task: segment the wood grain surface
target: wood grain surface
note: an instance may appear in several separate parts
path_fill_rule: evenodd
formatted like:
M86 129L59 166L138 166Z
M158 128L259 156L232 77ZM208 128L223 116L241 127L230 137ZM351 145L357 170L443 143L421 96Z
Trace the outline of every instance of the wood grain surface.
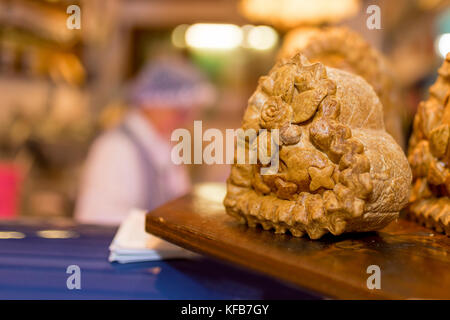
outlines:
M227 215L221 202L225 193L225 186L216 184L202 184L195 187L192 193L169 203L147 214L146 228L148 232L188 249L224 260L237 265L255 270L294 284L303 288L330 298L347 299L450 299L450 238L407 220L400 219L379 232L355 234L347 234L338 237L326 236L319 240L311 240L307 238L296 238L289 235L278 235L273 232L238 224L235 220ZM371 265L378 265L381 270L381 289L368 290L367 285L368 274L367 267Z

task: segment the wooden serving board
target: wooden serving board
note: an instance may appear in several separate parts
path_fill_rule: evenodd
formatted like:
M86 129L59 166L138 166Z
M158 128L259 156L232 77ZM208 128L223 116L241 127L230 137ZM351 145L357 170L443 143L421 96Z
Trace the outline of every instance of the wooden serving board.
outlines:
M311 240L307 238L298 238L288 235L277 235L272 232L239 224L226 214L221 201L225 193L225 185L203 184L195 187L192 193L169 203L147 214L146 228L148 232L185 248L267 274L330 298L351 299L450 299L450 238L407 220L400 219L379 232L348 234L336 237L330 235L318 240ZM381 270L381 289L368 290L367 285L367 267L376 264Z

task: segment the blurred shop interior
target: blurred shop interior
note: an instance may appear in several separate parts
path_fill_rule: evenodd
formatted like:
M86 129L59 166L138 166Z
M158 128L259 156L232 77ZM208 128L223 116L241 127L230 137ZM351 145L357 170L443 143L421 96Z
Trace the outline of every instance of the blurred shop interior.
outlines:
M450 0L342 1L341 18L311 20L292 8L317 1L295 0L261 0L257 1L225 0L0 0L0 218L31 217L71 217L75 206L83 164L92 141L102 132L117 125L129 108L126 98L126 91L130 83L151 59L162 56L183 57L203 72L215 89L215 99L195 111L195 119L203 120L203 130L210 128L238 128L249 97L255 88L259 77L268 72L274 63L285 35L292 28L304 25L345 25L359 33L389 59L403 91L409 122L404 125L407 132L419 101L424 98L428 87L435 79L437 69L450 46ZM188 171L192 182L224 182L229 172L229 165L190 165ZM369 30L366 26L368 14L365 9L372 4L377 4L381 9L381 30ZM81 9L81 29L73 30L66 27L68 17L67 6L77 4ZM191 129L194 120L190 119L184 126Z

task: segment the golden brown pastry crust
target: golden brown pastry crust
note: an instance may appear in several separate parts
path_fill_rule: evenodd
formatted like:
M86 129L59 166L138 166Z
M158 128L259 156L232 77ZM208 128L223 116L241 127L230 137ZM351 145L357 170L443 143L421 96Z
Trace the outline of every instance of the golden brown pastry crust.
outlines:
M408 209L409 216L424 224L448 235L450 234L450 148L448 147L450 139L450 54L448 54L443 65L438 71L439 76L435 84L430 87L428 100L421 102L414 120L413 132L410 141L408 157L413 173L413 187L410 200L411 204Z
M227 182L227 194L224 201L227 213L252 226L259 224L265 229L274 229L278 233L284 233L288 230L295 236L301 236L306 233L314 240L329 232L337 236L344 232L378 230L398 216L398 212L407 204L411 179L411 174L408 163L401 149L384 129L382 105L371 86L361 77L336 69L326 67L319 63L310 64L303 55L297 55L290 59L278 62L268 75L260 78L257 89L250 99L243 121L243 129L280 129L280 170L274 175L260 175L260 165L242 164L232 166L231 174Z
M405 146L405 137L403 131L403 120L405 117L405 111L401 104L400 93L399 89L395 84L394 78L390 70L388 63L384 57L358 34L344 27L329 27L327 28L298 28L288 33L279 54L280 58L287 58L300 51L312 62L319 61L325 65L354 73L362 77L372 86L379 97L384 108L384 119L387 132L391 134L403 149Z

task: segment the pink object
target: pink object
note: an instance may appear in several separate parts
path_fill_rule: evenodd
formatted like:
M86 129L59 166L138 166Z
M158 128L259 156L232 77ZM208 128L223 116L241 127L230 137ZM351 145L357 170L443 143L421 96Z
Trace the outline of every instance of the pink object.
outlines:
M12 163L0 163L0 219L10 219L15 217L18 215L19 207L19 198L22 182L22 177L20 168L16 165Z

